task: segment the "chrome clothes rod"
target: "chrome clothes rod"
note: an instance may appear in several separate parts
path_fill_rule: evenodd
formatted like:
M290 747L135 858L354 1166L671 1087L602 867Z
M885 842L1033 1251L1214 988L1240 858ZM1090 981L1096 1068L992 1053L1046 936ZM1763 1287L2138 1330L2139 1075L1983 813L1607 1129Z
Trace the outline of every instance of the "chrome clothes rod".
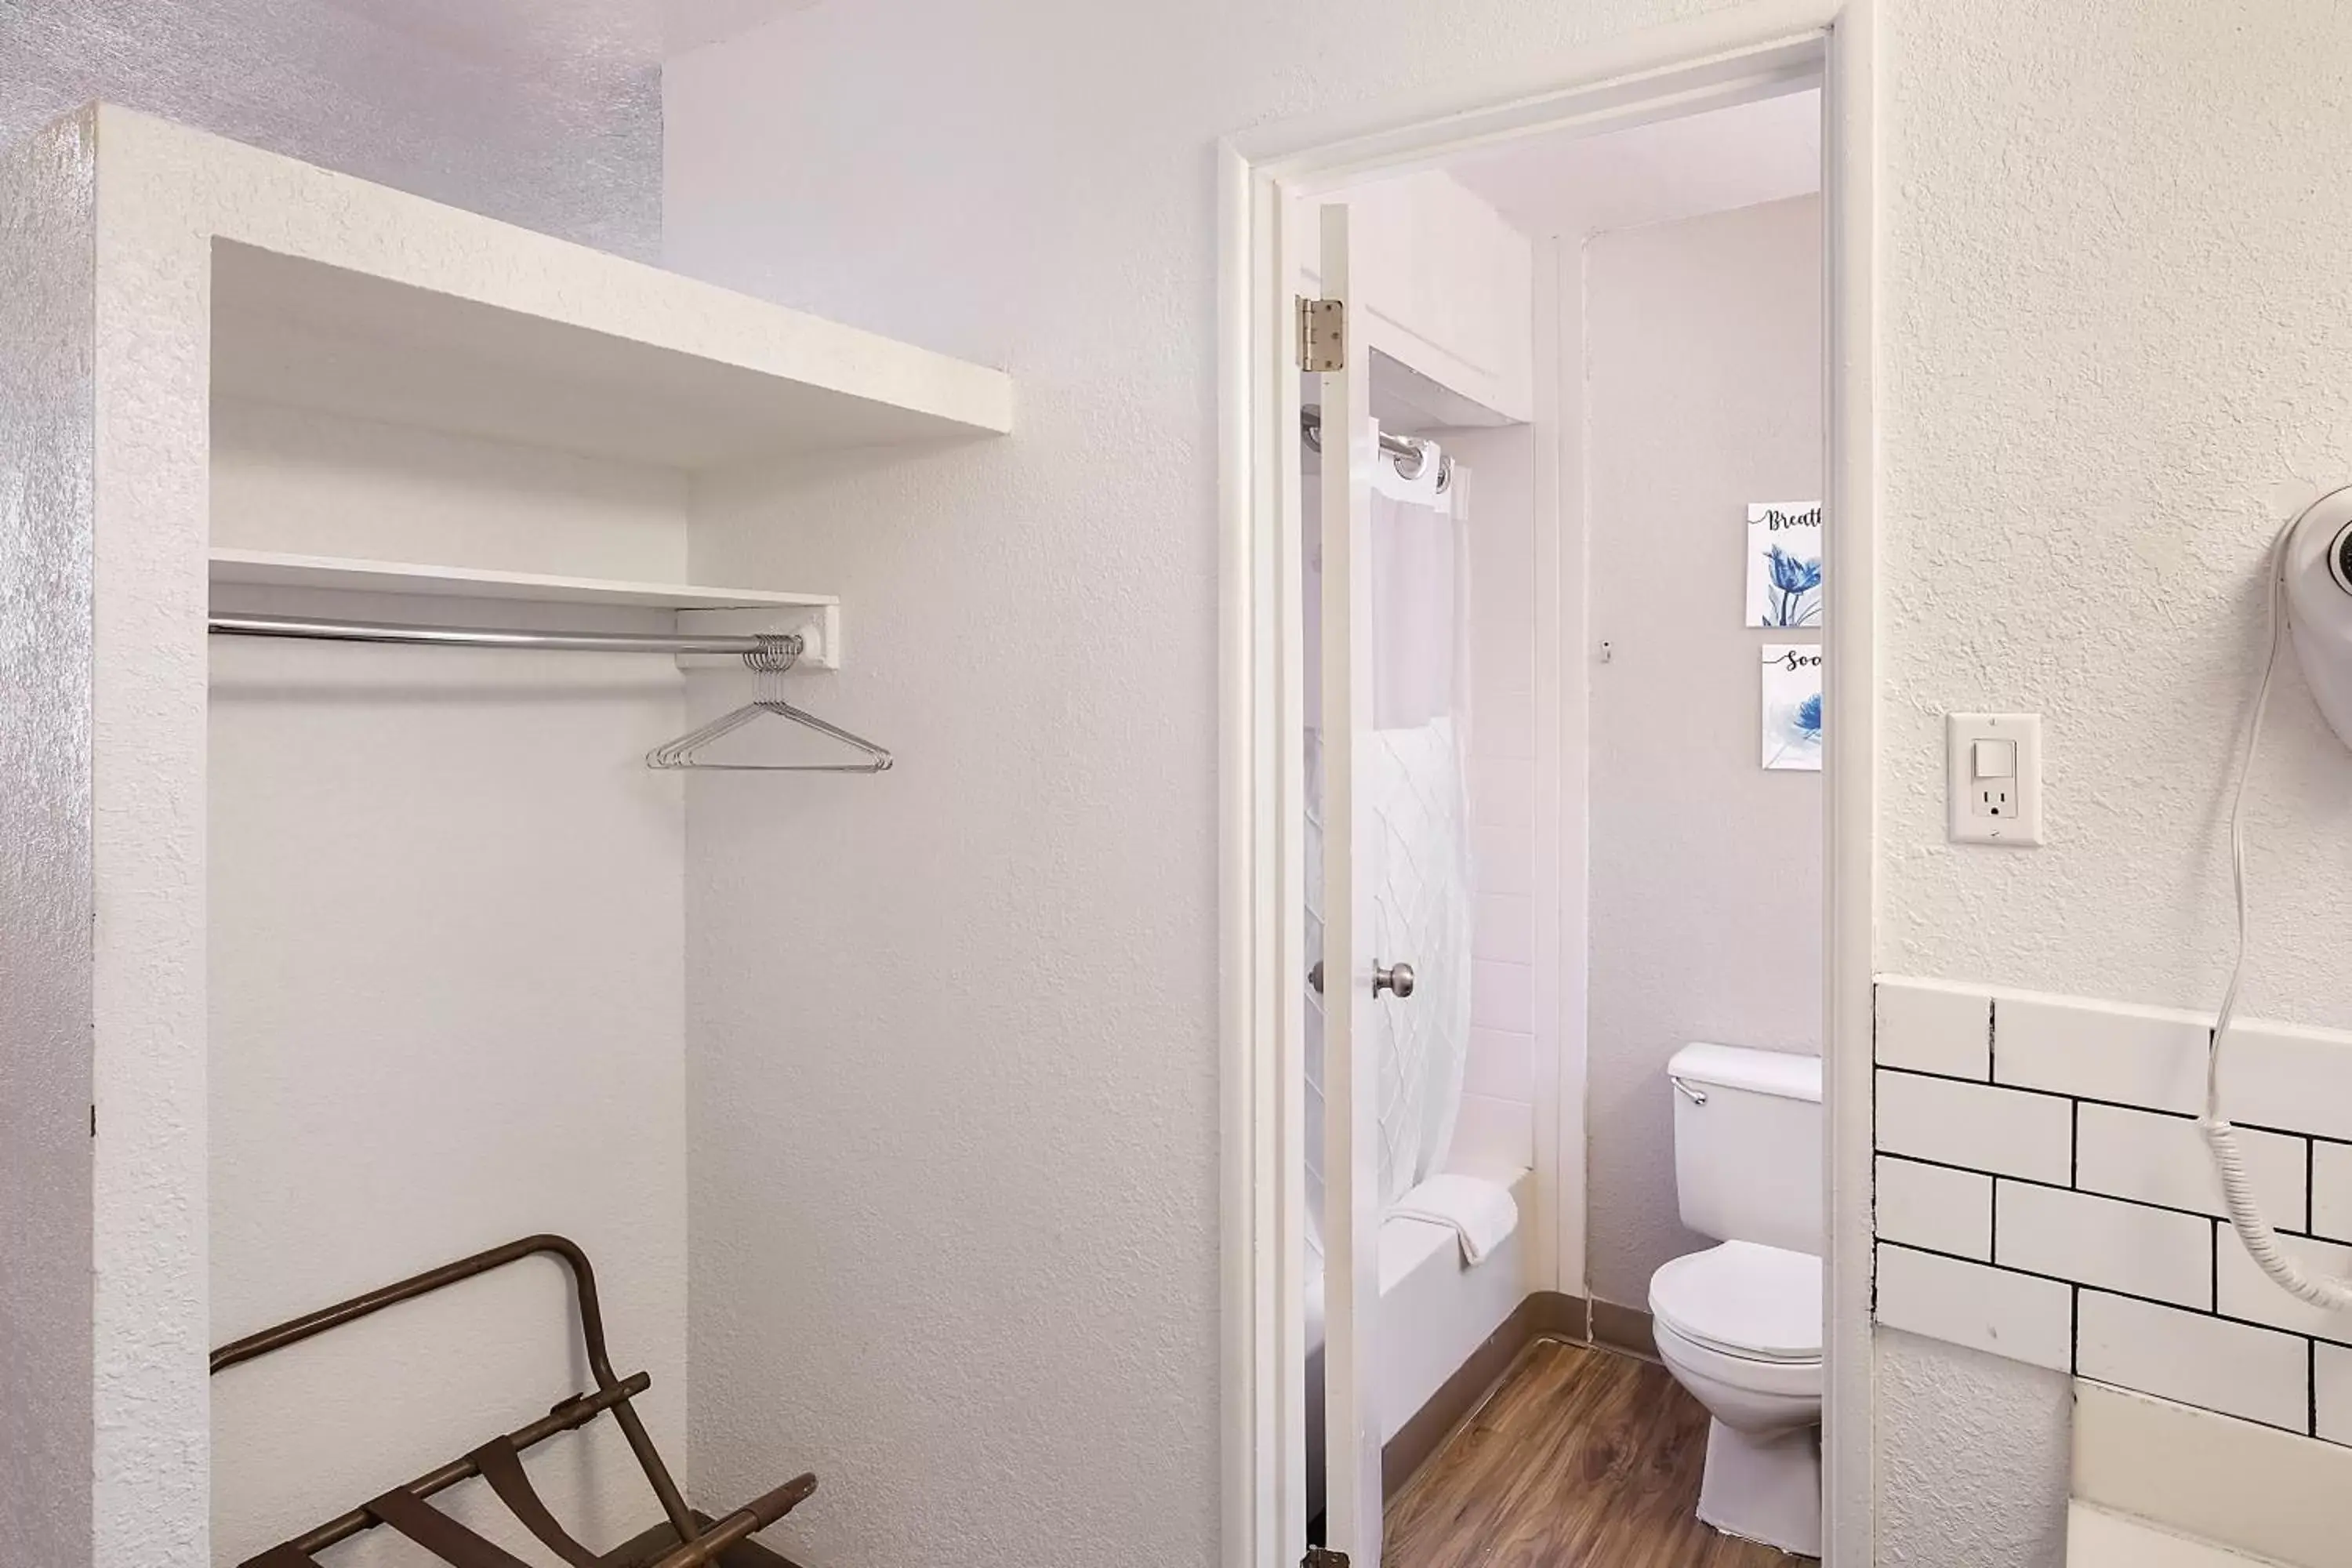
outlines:
M805 641L798 633L739 636L545 631L423 626L367 621L216 613L207 616L210 634L383 644L737 656L761 679L759 699L647 753L646 763L654 768L878 773L895 765L891 752L784 701L777 679L791 669L804 650ZM701 760L703 748L761 715L773 715L845 743L866 755L860 763L727 763Z
M214 614L207 617L211 634L384 644L709 655L758 655L773 648L798 654L801 640L797 635L775 637L604 632L565 632L424 626L380 622L257 615Z

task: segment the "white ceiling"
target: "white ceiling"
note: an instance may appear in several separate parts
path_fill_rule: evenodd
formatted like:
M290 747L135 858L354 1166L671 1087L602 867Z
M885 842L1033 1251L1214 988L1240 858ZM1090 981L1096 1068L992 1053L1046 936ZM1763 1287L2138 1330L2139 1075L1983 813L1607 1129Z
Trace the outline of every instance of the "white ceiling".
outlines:
M1816 192L1820 189L1822 105L1819 90L1808 90L1597 136L1559 135L1535 138L1446 165L1448 173L1496 206L1514 226L1533 236L1576 236L1677 219Z
M745 32L818 0L326 0L327 4L386 30L504 68L534 74L591 67L655 66L668 57Z

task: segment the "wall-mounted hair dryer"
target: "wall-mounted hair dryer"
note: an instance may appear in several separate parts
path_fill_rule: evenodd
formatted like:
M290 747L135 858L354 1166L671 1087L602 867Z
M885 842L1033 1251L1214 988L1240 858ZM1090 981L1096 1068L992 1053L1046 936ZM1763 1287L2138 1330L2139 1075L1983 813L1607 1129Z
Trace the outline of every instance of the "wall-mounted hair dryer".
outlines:
M2211 1038L2204 1113L2199 1121L2216 1167L2231 1224L2248 1253L2275 1284L2305 1301L2337 1311L2352 1308L2352 1280L2309 1273L2259 1210L2235 1130L2221 1110L2221 1066L2247 960L2248 902L2242 826L2248 783L2253 771L2273 680L2289 632L2313 698L2340 740L2352 748L2352 483L2327 490L2288 521L2275 538L2267 563L2268 648L2240 764L2230 821L2230 844L2236 910L2236 952Z
M2276 564L2295 652L2315 700L2340 739L2352 748L2352 486L2332 490L2310 505L2290 524L2280 544Z

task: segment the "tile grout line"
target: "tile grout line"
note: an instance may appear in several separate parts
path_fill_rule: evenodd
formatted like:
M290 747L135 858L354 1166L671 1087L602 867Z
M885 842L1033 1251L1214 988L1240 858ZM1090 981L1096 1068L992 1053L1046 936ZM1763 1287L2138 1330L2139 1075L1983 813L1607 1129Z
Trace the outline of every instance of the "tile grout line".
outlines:
M2194 1123L2200 1118L2200 1112L2027 1084L1979 1079L1936 1070L1873 1061L1874 1071L1981 1089L1994 1089L2014 1093L2059 1100ZM2290 1139L2299 1139L2352 1148L2352 1140L2305 1130L2234 1120L2231 1124L2240 1130Z
M1869 1099L1870 1135L1873 1154L1869 1209L1871 1241L1866 1296L1870 1321L1874 1325L1879 1318L1879 1290L1877 1245L1879 1224L1878 1216L1877 1152L1879 1143L1878 1100L1874 1077ZM1876 1068L1880 1031L1877 1005L1880 991L1880 983L1874 978L1871 1016L1871 1062L1874 1072Z
M2064 1286L2069 1294L2069 1374L2242 1420L2343 1447L2352 1445L2317 1433L2316 1355L2322 1345L2335 1342L2243 1319L2189 1308L2122 1290L2000 1265L1988 1265L1977 1259L1904 1242L1884 1241L1877 1244L1928 1257ZM2082 1301L2086 1291L2235 1327L2303 1342L2305 1348L2307 1397L2306 1430L2298 1432L2294 1427L2169 1394L2143 1388L2108 1377L2098 1377L2083 1372L2081 1364ZM1940 1341L1946 1337L1927 1331L1906 1329ZM1984 1352L2004 1359L2017 1359L1996 1350Z
M2069 1340L2070 1354L2069 1375L2081 1376L2081 1359L2080 1332L2082 1286L2078 1283L2070 1286L2069 1300L2070 1317Z
M2070 1190L2081 1191L2080 1170L2082 1103L2081 1099L2074 1099L2070 1106L2069 1121L2070 1153L2070 1171L2068 1186Z
M1964 1165L1892 1149L1874 1150L1874 1158L1896 1161L1960 1173L1976 1174L2052 1192L2070 1192L2087 1197L2200 1219L2218 1218L2210 1211L2189 1209L2098 1189L2065 1185L2012 1173ZM2332 1237L2285 1226L2275 1226L2279 1234L2297 1239L2351 1246Z
M1878 1234L1877 1173L1874 1163L1871 1210L1874 1241L1871 1282L1871 1317L1877 1321L1879 1304L1878 1249L1886 1247L2065 1286L2068 1291L2070 1376L2083 1377L2082 1310L2084 1291L2304 1342L2305 1366L2305 1425L2301 1436L2322 1442L2318 1430L2317 1353L2322 1338L2223 1311L2219 1279L2225 1216L2083 1186L2082 1172L2084 1106L2088 1105L2191 1122L2198 1113L2037 1086L2000 1081L1999 997L1987 996L1986 1076L1980 1079L1881 1062L1878 1052L1882 1033L1875 1003L1879 985L1874 981L1871 1041L1873 1070L1976 1087L2001 1089L2068 1101L2068 1174L2065 1185L1888 1149L1880 1144L1877 1094L1872 1096L1872 1148L1874 1157L1984 1177L1988 1193L1987 1258L1981 1259ZM2000 1186L2006 1182L2053 1192L2063 1192L2207 1221L2208 1301L2201 1308L2003 1263L2000 1252ZM2281 1231L2297 1239L2327 1242L2317 1231L2316 1165L2318 1147L2325 1142L2352 1149L2352 1140L2299 1129L2239 1123L2247 1131L2287 1138L2301 1143L2304 1166L2304 1229Z
M2069 1374L2255 1424L2343 1447L2352 1447L2321 1436L2316 1431L2316 1352L2323 1341L2290 1331L2190 1309L2116 1289L1996 1265L1987 1266L1973 1259L1904 1243L1889 1242L1879 1244L1955 1262L1993 1268L2001 1272L2065 1285L2069 1293ZM2161 1394L2109 1377L2094 1376L2081 1370L2081 1306L2085 1291L2208 1319L2233 1326L2304 1341L2306 1351L2307 1430L2304 1431L2260 1417L2225 1410L2173 1394ZM1944 1336L1920 1330L1905 1330L1941 1341ZM1997 1350L1985 1352L2004 1359L2018 1359Z
M2316 1336L2252 1319L2237 1316L2221 1310L2142 1294L2116 1286L2026 1268L2010 1263L1991 1262L1936 1247L1890 1238L1878 1241L1877 1246L1893 1247L2017 1276L2092 1291L2189 1316L2212 1320L2234 1326L2289 1338L2315 1341Z

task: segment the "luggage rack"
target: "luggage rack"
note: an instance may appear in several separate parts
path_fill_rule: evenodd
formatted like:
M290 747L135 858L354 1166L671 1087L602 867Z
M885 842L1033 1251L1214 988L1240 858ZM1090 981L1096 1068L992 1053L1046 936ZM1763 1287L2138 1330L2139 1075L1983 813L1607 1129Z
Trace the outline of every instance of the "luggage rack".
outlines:
M609 1358L592 1266L583 1251L568 1237L543 1233L519 1238L237 1340L212 1352L213 1374L416 1298L538 1254L559 1258L570 1269L587 1360L595 1387L557 1404L548 1414L305 1533L247 1560L239 1568L325 1568L313 1554L382 1525L390 1527L452 1568L529 1568L528 1564L425 1500L468 1478L481 1477L519 1521L546 1548L574 1568L798 1568L791 1560L747 1539L780 1520L817 1489L814 1473L798 1476L717 1521L690 1510L629 1401L651 1386L646 1372L617 1377ZM662 1509L666 1521L602 1555L579 1542L554 1518L533 1489L519 1459L521 1452L561 1433L581 1428L609 1409L617 1422Z

